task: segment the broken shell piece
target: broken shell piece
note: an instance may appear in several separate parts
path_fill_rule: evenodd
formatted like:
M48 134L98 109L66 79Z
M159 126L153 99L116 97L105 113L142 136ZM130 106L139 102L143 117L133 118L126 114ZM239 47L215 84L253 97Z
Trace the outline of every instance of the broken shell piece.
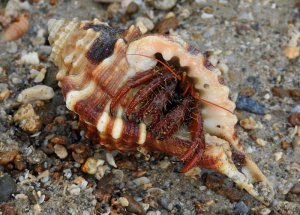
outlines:
M20 38L28 31L29 27L29 19L27 14L22 14L22 15L16 18L16 20L7 27L4 32L3 37L5 41L12 41L16 40Z
M229 98L229 89L220 82L219 73L200 52L185 42L180 37L169 35L142 35L138 27L132 26L124 31L112 28L99 20L87 21L79 21L75 19L71 21L63 20L50 20L48 24L49 28L49 41L53 48L50 58L59 68L57 77L66 101L66 106L79 115L80 125L85 132L86 136L96 143L100 143L109 150L117 150L123 152L130 152L136 150L145 151L157 151L182 158L182 156L191 151L192 156L187 156L190 163L191 157L197 161L189 167L197 166L217 171L229 177L242 189L244 189L256 198L266 204L270 204L273 198L274 193L271 185L256 165L245 153L237 137L235 129L237 118L234 114L235 105ZM170 88L171 94L176 94L180 99L174 102L177 106L165 110L171 117L162 112L160 117L167 120L160 120L158 124L163 126L165 122L169 125L176 124L174 132L158 128L156 132L152 132L153 128L144 117L135 118L130 116L129 111L139 112L144 104L152 102L152 95L150 91L155 83L157 79L159 89ZM199 106L191 108L193 116L201 116L201 121L191 117L192 122L188 123L180 123L175 119L178 115L173 112L175 108L181 114L188 111L190 102ZM198 141L192 136L196 133L190 128L193 121L197 126L197 130L205 141L205 147L193 151L193 143ZM86 172L91 168L94 175L97 170L96 161L88 160L82 169ZM174 90L184 80L191 84L186 89L186 93ZM134 108L128 108L134 99L141 99ZM125 91L116 103L116 96ZM149 94L145 96L141 93L141 89ZM154 115L144 113L148 118ZM143 82L139 77L145 78ZM141 88L135 89L135 85ZM160 101L160 97L154 101ZM199 123L203 120L203 124Z

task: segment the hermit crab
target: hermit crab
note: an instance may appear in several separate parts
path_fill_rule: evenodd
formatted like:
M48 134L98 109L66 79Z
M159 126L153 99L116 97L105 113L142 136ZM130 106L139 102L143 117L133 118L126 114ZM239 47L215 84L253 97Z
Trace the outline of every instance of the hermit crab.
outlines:
M85 130L85 135L95 143L99 143L109 150L117 150L123 152L129 152L139 149L145 151L157 151L178 157L185 164L180 171L185 172L196 166L211 169L221 173L232 179L240 188L244 189L257 199L269 205L273 197L273 191L271 185L256 165L244 152L236 134L235 127L238 118L233 114L236 105L229 99L229 88L225 86L212 65L198 50L189 45L177 36L148 34L143 36L138 27L132 26L126 30L115 29L98 20L88 21L80 21L76 19L71 21L51 19L48 24L49 28L49 41L53 48L50 58L59 69L57 76L68 109L78 114L81 127Z

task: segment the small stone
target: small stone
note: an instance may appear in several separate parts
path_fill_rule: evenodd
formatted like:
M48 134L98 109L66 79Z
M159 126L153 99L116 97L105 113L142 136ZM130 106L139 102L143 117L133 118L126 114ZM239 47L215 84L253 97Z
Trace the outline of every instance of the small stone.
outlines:
M104 161L102 160L98 160L94 158L88 158L82 167L82 171L86 173L94 175L95 173L96 175L97 169L98 167L103 165L104 163Z
M260 138L257 138L256 141L257 144L261 146L265 146L267 142L264 140Z
M53 98L54 96L54 92L52 88L48 86L44 85L37 85L32 87L24 90L18 95L17 100L19 102L24 103L28 103L32 101L41 100L48 100Z
M281 148L285 150L288 148L289 148L290 144L288 141L282 141L281 144Z
M0 177L0 203L8 201L12 196L12 194L16 192L17 185L16 184L12 177L8 175L3 175L5 176Z
M144 212L143 206L134 199L131 195L125 194L124 197L128 200L129 204L127 208L126 208L129 212L139 214L143 214Z
M275 153L274 154L275 160L278 161L282 158L283 154L282 152L277 152Z
M150 183L150 179L146 177L139 177L141 178L134 179L133 182L138 186Z
M165 191L159 188L154 187L149 189L148 188L147 193L148 193L153 196L159 196L165 193Z
M297 136L293 139L292 144L293 148L295 149L295 148L300 146L300 136Z
M291 125L296 126L300 126L300 113L297 113L293 114L288 117L288 121Z
M40 150L33 150L33 151L30 155L25 157L26 158L28 163L32 165L39 164L43 163L46 159L47 157L47 155Z
M243 128L247 130L251 130L255 128L256 126L256 121L251 117L243 119L240 121L240 124Z
M114 158L112 154L108 152L106 152L106 160L108 163L109 164L114 167L117 168L117 166L115 162Z
M171 164L169 160L163 160L159 162L159 167L162 169L167 169Z
M13 150L13 151L0 152L0 165L5 165L13 161L18 154L18 151L17 150Z
M300 54L300 47L285 47L283 50L284 55L289 59L293 59L297 58Z
M290 190L289 192L293 194L295 194L299 195L300 193L300 182L297 182L297 183L293 185L293 186Z
M253 99L252 99L248 97L242 96L238 96L236 103L237 110L238 109L243 110L249 112L262 115L263 114L265 113L265 106L259 103Z
M138 17L136 20L136 26L139 27L139 28L143 34L154 29L154 27L155 27L153 22L148 18L144 17Z
M259 211L259 215L267 215L271 213L271 210L268 208L264 208L260 210Z
M278 97L283 98L289 96L289 92L283 88L281 87L276 86L272 88L271 89L272 95Z
M167 33L171 30L169 29L173 29L173 30L177 28L178 24L177 18L174 16L172 16L168 18L165 18L162 20L156 25L156 29L158 33L163 34Z
M41 214L42 209L40 205L41 204L35 204L33 207L34 214Z
M11 91L6 88L0 92L0 102L4 100L10 96L11 92Z
M0 212L4 215L15 215L16 213L15 209L14 208L11 204L7 203L3 204L0 206Z
M22 56L20 60L19 59L19 63L34 65L39 65L40 61L39 60L38 53L36 52L30 52Z
M254 89L250 87L245 87L243 88L242 88L239 94L239 95L244 96L250 97L254 95L256 93L255 89Z
M32 105L30 104L23 104L14 115L13 118L14 122L17 122L21 128L25 131L30 133L34 133L38 132L41 128L42 124L40 118L35 112Z
M234 205L234 208L235 214L248 214L249 210L250 210L248 206L242 201L240 201Z
M159 10L168 10L172 8L176 5L177 0L155 0L154 3L154 7Z
M127 7L126 10L126 14L131 15L138 12L139 10L139 6L136 2L132 1L131 1Z
M61 159L65 159L68 155L68 153L66 149L63 145L56 144L55 146L54 144L54 151L57 156Z
M189 172L184 173L184 175L189 177L194 178L196 179L201 173L201 169L198 167L193 167L193 168L188 171Z
M300 99L300 89L290 89L289 92L290 95L293 99L298 100Z
M118 201L122 207L125 207L129 206L129 202L128 202L127 198L123 197L118 198Z

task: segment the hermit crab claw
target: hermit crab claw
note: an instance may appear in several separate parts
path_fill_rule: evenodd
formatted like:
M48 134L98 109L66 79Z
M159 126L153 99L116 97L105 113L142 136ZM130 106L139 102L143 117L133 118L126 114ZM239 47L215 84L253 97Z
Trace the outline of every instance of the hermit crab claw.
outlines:
M235 127L238 118L233 114L236 105L229 99L229 88L220 83L218 74L201 53L178 37L161 35L142 35L138 27L132 26L126 30L115 29L98 20L88 21L79 21L75 19L71 21L63 20L50 20L48 24L49 28L49 40L53 48L50 58L58 66L59 70L57 77L68 108L78 114L81 126L87 137L96 143L100 143L109 150L118 150L122 152L129 152L139 149L146 151L157 151L176 156L184 162L183 173L195 166L211 169L226 175L236 183L240 188L245 190L261 202L268 204L273 200L273 191L272 186L257 166L244 152L236 136Z

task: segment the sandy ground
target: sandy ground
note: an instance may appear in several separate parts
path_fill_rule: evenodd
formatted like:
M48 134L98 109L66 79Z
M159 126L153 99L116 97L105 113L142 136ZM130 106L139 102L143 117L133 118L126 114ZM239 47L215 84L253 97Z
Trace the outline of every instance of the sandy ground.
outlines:
M283 51L295 34L289 34L289 24L300 30L300 4L293 0L281 1L277 0L205 1L178 1L169 9L158 10L153 0L143 4L139 1L129 9L119 3L102 4L91 1L49 1L38 0L24 6L18 14L26 12L29 16L29 31L18 40L0 43L0 173L0 210L5 214L46 214L110 214L199 214L300 214L300 132L299 128L300 124L300 57L292 57ZM178 34L185 40L204 53L213 53L215 62L222 68L226 84L231 90L231 97L237 104L236 114L240 120L245 120L238 127L238 135L245 149L274 186L275 196L273 203L268 206L263 205L244 191L238 189L232 181L221 175L204 169L199 169L189 176L178 173L181 164L174 158L159 154L143 155L139 153L128 155L113 153L117 168L108 162L107 155L104 149L89 142L78 128L76 115L72 113L65 107L62 95L55 79L57 69L49 60L51 48L47 40L48 34L46 24L50 18L69 18L90 19L97 18L114 26L126 28L137 21L140 17L149 17L145 25L149 30L155 26L154 32ZM39 101L32 101L24 105L18 98L21 91L36 85L45 85L54 91L53 98ZM95 177L82 172L81 166L88 157L95 157L101 164ZM39 61L29 62L20 58L31 52L36 53ZM173 17L170 21L159 25L166 15ZM3 7L7 1L1 1ZM287 119L293 114L293 118Z

